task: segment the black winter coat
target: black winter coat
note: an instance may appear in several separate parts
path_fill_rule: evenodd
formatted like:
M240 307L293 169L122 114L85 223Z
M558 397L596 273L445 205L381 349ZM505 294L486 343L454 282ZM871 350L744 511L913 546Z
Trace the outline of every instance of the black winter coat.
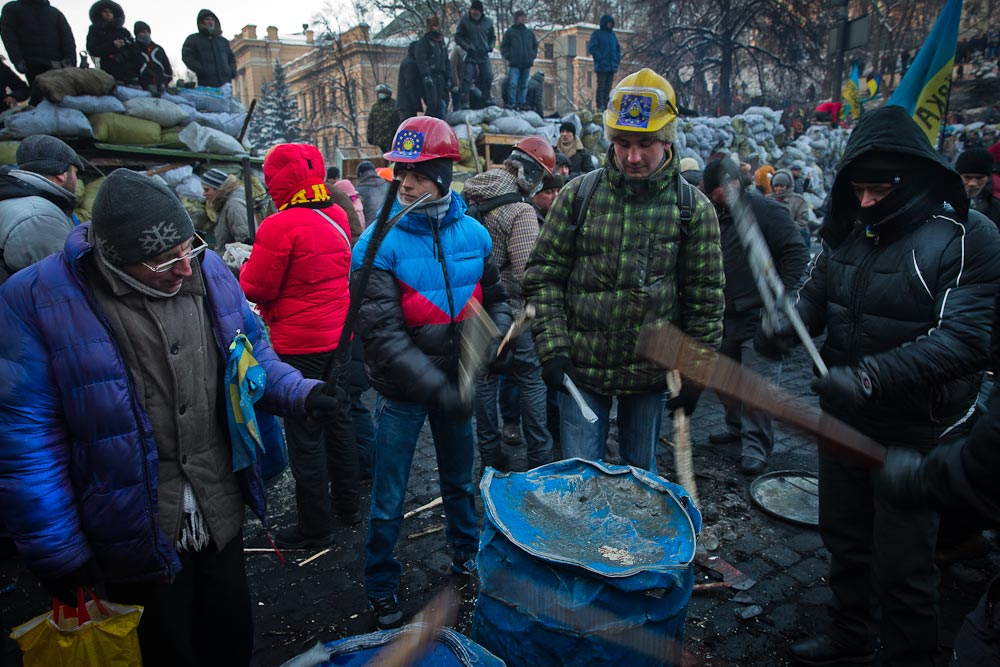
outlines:
M8 95L20 102L28 99L30 92L29 88L25 82L9 67L4 63L0 61L0 111L8 109L8 105L1 100Z
M141 58L132 35L124 26L125 16L122 7L112 0L99 0L91 6L89 13L91 22L86 41L87 51L91 57L99 59L101 69L111 75L119 84L137 84ZM99 14L105 9L111 9L114 17L110 22L104 21ZM125 43L120 47L115 44L116 39Z
M809 254L801 234L784 205L753 192L746 195L772 257L777 266L777 270L786 291L791 294L798 288L805 275L805 271L809 261ZM763 305L748 259L748 253L742 242L732 215L728 210L718 211L726 282L724 290L725 304L724 318L727 319L757 314Z
M168 58L161 46L151 41L148 45L137 42L137 49L140 57L139 80L140 84L143 88L154 87L162 91L173 78L172 68Z
M528 80L528 85L526 99L526 105L529 110L534 111L540 116L544 116L543 109L543 77L541 72L537 72Z
M417 41L410 42L407 55L401 62L398 75L396 103L401 121L414 116L423 109L422 101L423 89L422 80L415 56Z
M995 226L978 213L969 214L961 178L930 146L921 130L901 107L886 107L867 114L853 131L832 189L830 211L819 234L827 244L800 293L798 311L813 336L828 331L821 353L828 366L865 366L874 379L875 393L871 400L851 414L838 413L822 400L822 407L882 443L928 450L943 436L961 428L972 412L989 354L995 295L1000 278L1000 240ZM847 175L854 160L875 150L902 153L919 164L931 187L881 223L867 230L856 220L859 208Z
M48 0L14 0L5 4L0 15L0 35L12 65L21 72L26 65L44 70L51 68L52 62L60 62L67 66L77 66L76 44L71 29L64 15L57 9L51 6Z
M198 14L199 31L188 36L182 46L182 59L185 65L197 75L198 86L219 87L232 81L236 74L235 58L226 39L222 34L221 24L215 14L208 10L201 10ZM200 23L205 16L212 16L215 20L215 30L210 34L200 31Z
M538 43L533 31L521 24L515 24L505 31L501 44L501 55L508 63L510 67L519 68L531 68L537 55Z
M496 43L496 38L492 20L483 14L478 21L473 20L467 12L460 20L454 35L455 42L466 52L466 61L479 62L487 60Z
M989 178L979 195L972 199L970 203L971 208L983 214L1000 227L1000 200L994 194L992 178Z

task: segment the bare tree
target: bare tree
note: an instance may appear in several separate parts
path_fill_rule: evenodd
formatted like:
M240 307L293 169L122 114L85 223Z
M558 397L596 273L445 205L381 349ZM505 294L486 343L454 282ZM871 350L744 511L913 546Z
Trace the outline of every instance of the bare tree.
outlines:
M731 113L735 83L751 81L763 91L786 82L788 88L801 85L800 78L822 68L820 57L826 25L812 0L657 0L648 4L643 23L636 25L635 57L659 71L673 75L688 95L695 98L704 98L705 76L718 81L718 110L724 114Z

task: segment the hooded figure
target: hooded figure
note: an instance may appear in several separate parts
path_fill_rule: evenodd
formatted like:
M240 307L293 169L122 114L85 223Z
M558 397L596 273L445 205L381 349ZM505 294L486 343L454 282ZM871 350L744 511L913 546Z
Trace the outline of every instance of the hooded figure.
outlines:
M230 48L229 43L222 35L221 25L216 15L210 10L204 9L198 12L197 21L198 32L192 34L187 37L182 48L182 59L185 65L196 74L198 86L220 87L232 81L236 73L235 57Z
M831 191L829 212L819 232L826 245L799 294L797 310L812 337L827 332L820 353L830 371L812 382L823 409L888 448L908 448L923 452L951 446L965 438L988 357L1000 266L997 228L979 213L971 212L961 178L930 145L924 133L903 108L890 106L865 114L851 134ZM795 642L789 648L795 660L809 664L872 661L880 639L882 664L933 664L938 647L938 591L934 555L939 518L935 512L899 508L889 503L866 469L821 449L819 464L819 531L831 555L830 586L837 603L828 632ZM760 340L762 351L794 338L788 324Z
M150 26L142 21L137 21L134 25L134 31L136 42L136 47L141 59L139 65L139 82L142 87L155 95L162 93L173 78L172 68L168 58L163 48L152 40Z
M600 20L600 28L592 33L588 41L587 50L588 54L592 56L594 64L594 71L597 75L597 82L595 103L597 111L603 111L607 105L610 92L615 74L618 70L621 58L621 49L616 36L613 31L614 25L614 19L609 15L603 15Z
M99 59L101 69L113 76L118 84L132 85L138 83L139 61L140 57L132 35L124 26L125 16L122 7L112 0L99 0L91 6L89 13L91 23L86 42L88 52L91 57Z

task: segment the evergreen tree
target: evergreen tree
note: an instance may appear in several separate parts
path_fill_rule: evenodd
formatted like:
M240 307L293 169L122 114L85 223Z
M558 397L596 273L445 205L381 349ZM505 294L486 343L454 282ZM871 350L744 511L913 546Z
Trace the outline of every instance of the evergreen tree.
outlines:
M301 120L296 100L289 92L284 69L280 62L275 61L273 81L263 83L261 98L255 109L248 133L252 145L259 150L263 151L277 144L301 141Z

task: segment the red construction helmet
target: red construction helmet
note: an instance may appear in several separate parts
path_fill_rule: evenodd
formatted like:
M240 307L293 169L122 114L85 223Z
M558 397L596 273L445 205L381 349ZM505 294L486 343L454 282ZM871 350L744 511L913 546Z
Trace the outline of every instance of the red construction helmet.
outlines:
M440 119L428 116L409 117L398 127L393 140L391 151L384 154L384 158L390 162L412 163L428 161L434 159L445 158L457 161L461 159L457 137L446 122Z
M549 175L553 175L555 167L556 159L555 152L552 146L544 139L538 136L527 136L516 143L513 148L525 153L541 165Z

